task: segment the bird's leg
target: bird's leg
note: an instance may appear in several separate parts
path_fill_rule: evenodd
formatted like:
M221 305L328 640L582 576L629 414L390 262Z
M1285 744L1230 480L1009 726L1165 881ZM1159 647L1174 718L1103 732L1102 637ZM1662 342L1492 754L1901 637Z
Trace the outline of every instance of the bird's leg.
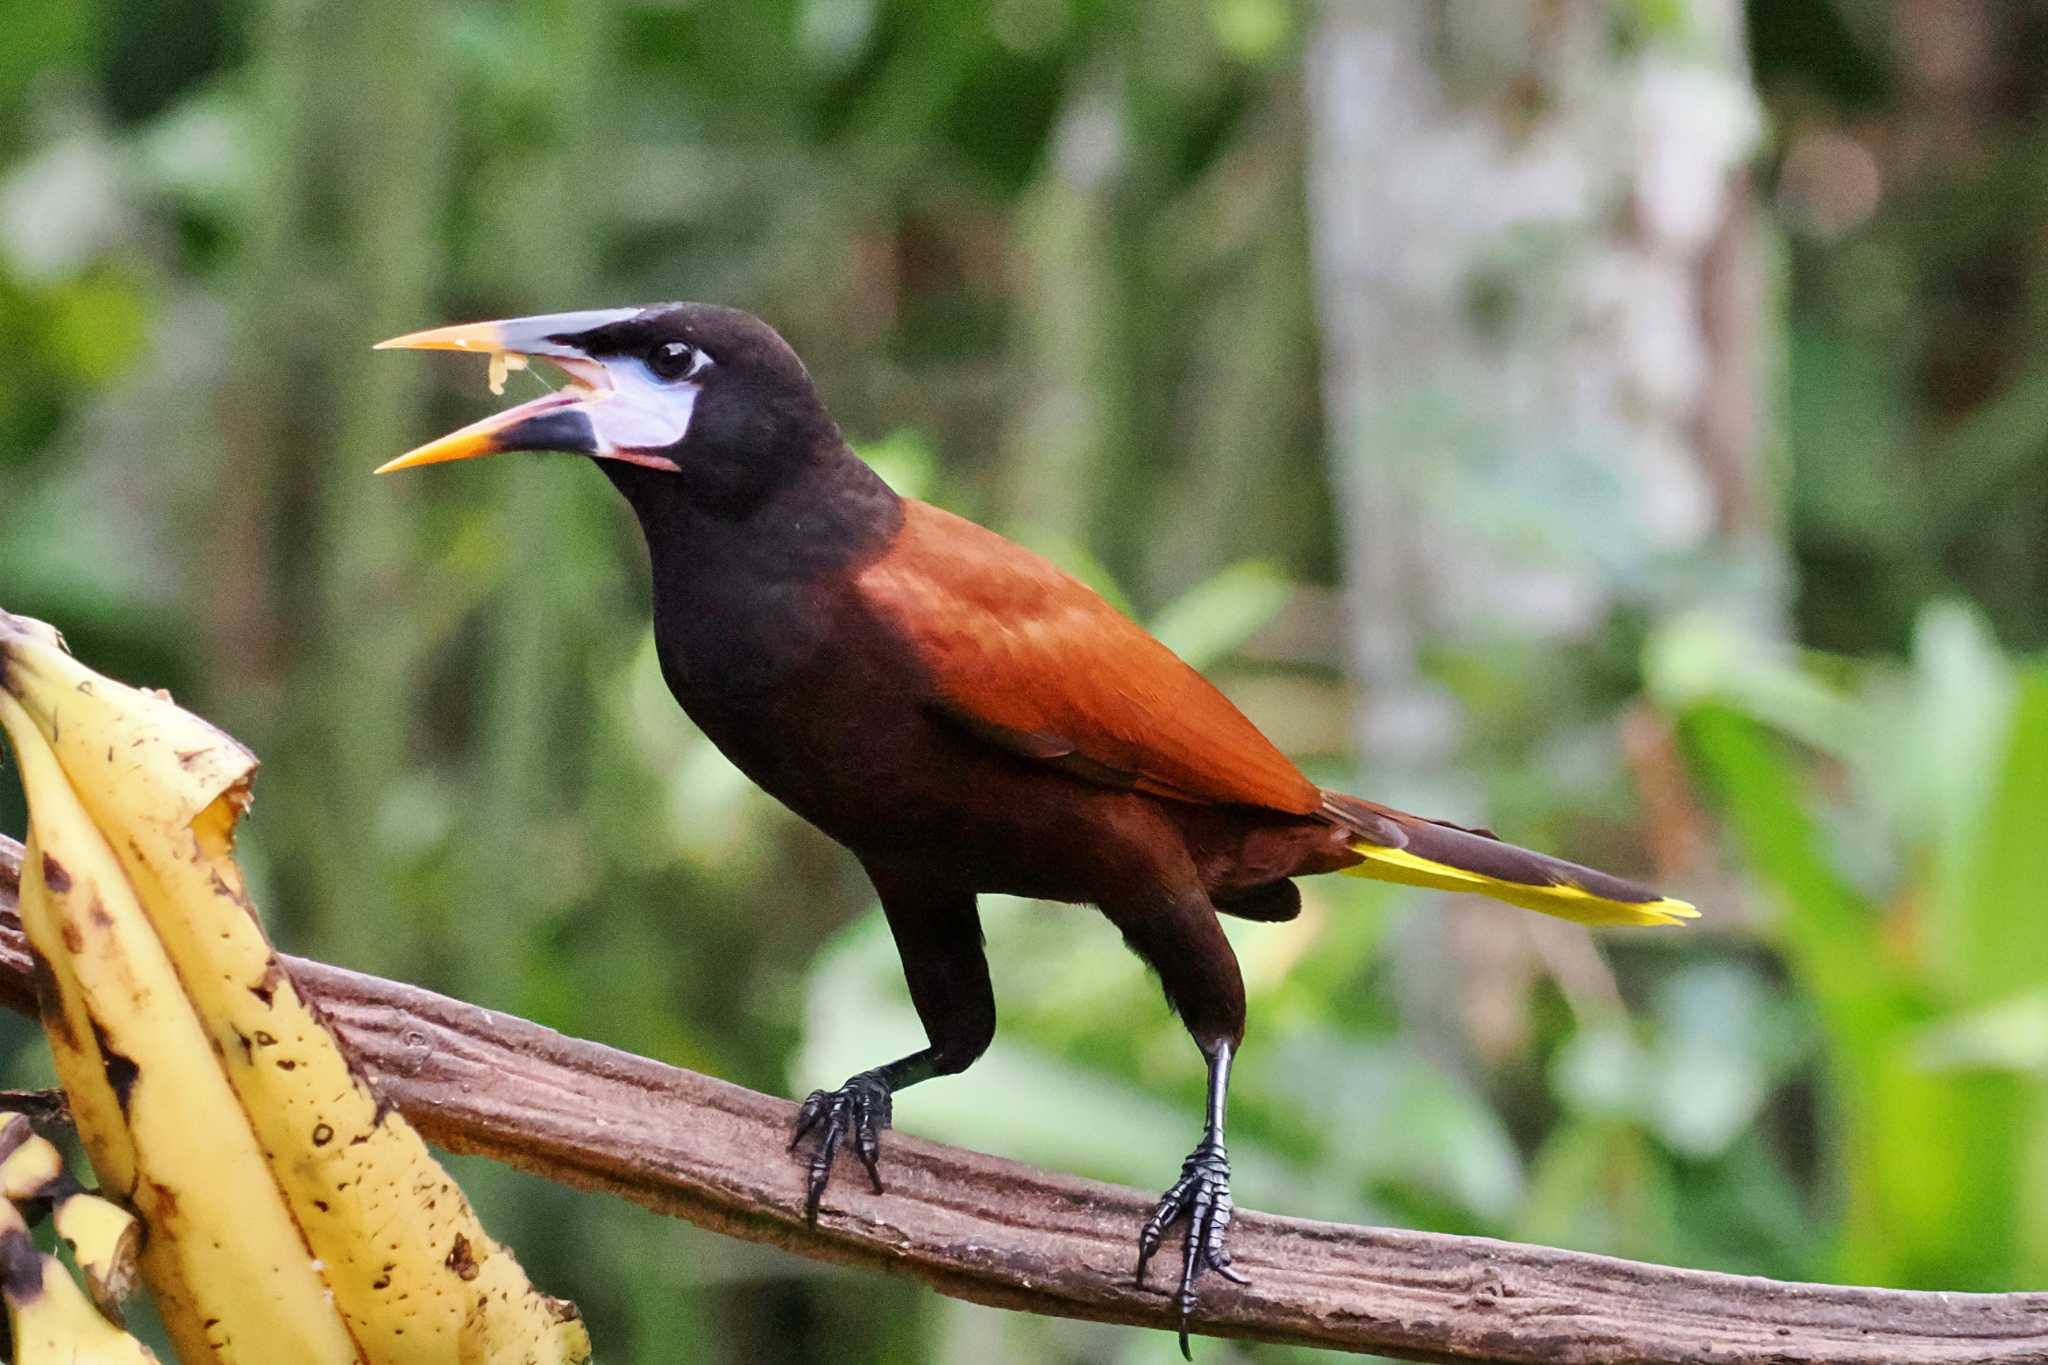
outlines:
M893 1092L930 1078L962 1071L987 1048L995 1027L994 1005L973 895L934 892L914 882L870 867L901 957L910 992L931 1046L883 1066L856 1074L835 1090L814 1090L801 1105L790 1145L792 1152L815 1131L817 1143L807 1159L806 1221L815 1222L837 1155L849 1137L876 1194L884 1192L879 1172L880 1132L891 1125Z
M1245 995L1237 961L1208 896L1195 887L1185 886L1178 891L1104 903L1103 910L1123 933L1127 943L1157 971L1165 994L1207 1060L1207 1113L1202 1139L1184 1163L1180 1177L1166 1192L1139 1234L1137 1277L1141 1287L1146 1267L1172 1226L1185 1221L1184 1264L1174 1296L1183 1354L1188 1354L1188 1332L1197 1302L1196 1284L1207 1270L1242 1284L1246 1278L1232 1268L1226 1240L1232 1212L1224 1123L1231 1062L1244 1033Z
M1249 1283L1248 1277L1233 1268L1226 1242L1233 1206L1229 1187L1230 1169L1224 1142L1226 1095L1233 1048L1221 1041L1204 1048L1208 1062L1208 1117L1202 1138L1184 1163L1180 1178L1168 1189L1140 1232L1137 1280L1142 1285L1147 1264L1158 1249L1167 1229L1186 1218L1182 1276L1175 1296L1182 1354L1191 1358L1187 1328L1197 1300L1195 1282L1205 1270L1212 1270L1238 1284Z

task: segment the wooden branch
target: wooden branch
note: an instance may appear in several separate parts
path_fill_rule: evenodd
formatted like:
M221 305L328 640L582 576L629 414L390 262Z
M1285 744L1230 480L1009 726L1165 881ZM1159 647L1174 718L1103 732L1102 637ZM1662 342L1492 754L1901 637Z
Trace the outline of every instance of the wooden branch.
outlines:
M696 1224L819 1259L912 1275L950 1296L1039 1313L1165 1328L1172 1326L1164 1253L1147 1289L1132 1284L1135 1232L1157 1197L891 1133L885 1145L886 1195L873 1196L852 1168L839 1174L816 1229L803 1225L801 1170L784 1152L792 1104L415 988L314 962L287 958L289 968L401 1110L432 1140L453 1151L485 1155L558 1182L618 1195ZM1205 1281L1200 1332L1374 1352L1417 1360L1577 1365L1895 1365L2048 1363L2048 1293L1949 1294L1788 1283L1667 1267L1484 1239L1338 1225L1240 1211L1232 1233L1236 1264L1252 1276L1250 1288ZM12 915L20 846L0 836L0 1004L34 1011L30 958Z

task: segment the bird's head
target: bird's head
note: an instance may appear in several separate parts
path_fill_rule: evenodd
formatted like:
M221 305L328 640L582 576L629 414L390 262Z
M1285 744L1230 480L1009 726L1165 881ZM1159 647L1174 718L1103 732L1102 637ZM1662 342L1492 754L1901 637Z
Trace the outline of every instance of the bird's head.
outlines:
M822 442L837 442L837 433L798 357L771 327L741 310L706 304L674 303L635 308L570 312L430 329L379 342L379 348L449 349L490 355L495 378L537 357L569 375L565 387L492 415L388 462L377 473L507 451L561 451L658 472L708 495L736 494L775 478L779 467L801 460Z

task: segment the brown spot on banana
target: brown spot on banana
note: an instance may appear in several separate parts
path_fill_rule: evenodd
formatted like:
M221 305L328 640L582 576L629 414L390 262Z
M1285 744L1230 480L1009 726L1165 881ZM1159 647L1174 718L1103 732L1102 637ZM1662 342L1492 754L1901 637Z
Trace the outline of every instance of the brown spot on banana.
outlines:
M69 1018L62 1009L60 984L50 963L31 943L28 947L31 965L31 977L43 1026L47 1034L71 1051L77 1051L79 1044Z
M458 1233L444 1264L465 1282L475 1280L481 1271L467 1237Z
M96 1043L101 1054L105 1078L123 1115L127 1115L132 1087L139 1074L139 1068L133 1060L112 1046L109 1036L95 1019L92 1024Z
M32 1126L26 1116L15 1114L9 1116L0 1129L0 1165L34 1135Z
M10 1306L24 1306L37 1300L43 1292L43 1262L25 1226L17 1219L13 1225L0 1232L0 1289Z
M262 977L256 985L249 987L251 993L269 1007L273 1004L277 987L283 976L282 968L273 955L267 963Z

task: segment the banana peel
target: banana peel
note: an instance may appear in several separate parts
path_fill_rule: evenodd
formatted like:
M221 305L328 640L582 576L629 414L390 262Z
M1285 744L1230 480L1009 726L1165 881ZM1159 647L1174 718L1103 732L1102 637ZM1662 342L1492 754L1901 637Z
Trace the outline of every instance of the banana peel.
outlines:
M57 1258L37 1251L22 1215L12 1202L0 1199L0 1298L4 1298L15 1365L156 1365L157 1357L137 1340L101 1314L84 1296Z
M189 1362L579 1365L591 1350L574 1306L536 1292L511 1254L492 1240L413 1128L381 1100L282 968L262 931L231 850L257 761L245 747L161 694L125 686L79 665L48 626L0 613L0 722L14 743L30 803L30 836L21 889L22 922L35 952L44 1021L83 1141L104 1187L127 1199L149 1227L140 1265L182 1358Z
M83 1189L69 1172L58 1147L34 1132L27 1116L16 1113L0 1124L0 1195L18 1205L28 1201L52 1207L56 1230L71 1250L94 1303L116 1323L121 1322L120 1304L134 1291L142 1229L134 1214L120 1205Z

